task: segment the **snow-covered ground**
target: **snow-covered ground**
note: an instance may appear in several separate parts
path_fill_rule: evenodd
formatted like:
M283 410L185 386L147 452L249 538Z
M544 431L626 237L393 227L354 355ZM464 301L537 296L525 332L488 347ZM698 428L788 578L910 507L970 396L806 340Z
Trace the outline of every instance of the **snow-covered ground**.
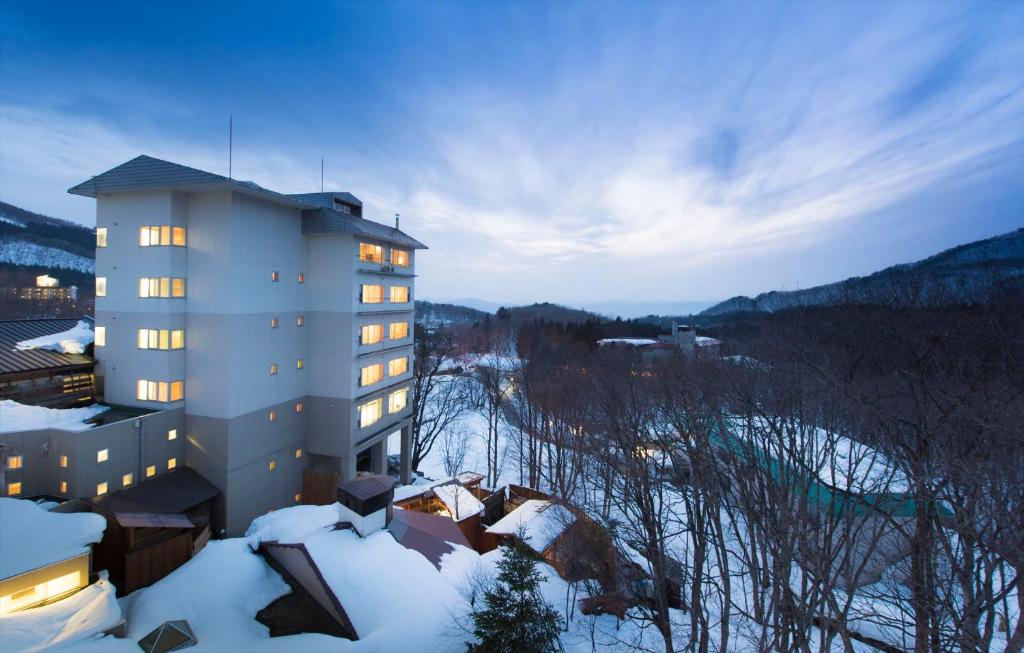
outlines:
M78 408L59 409L21 404L12 400L0 400L0 433L9 433L30 430L50 428L71 431L83 431L94 427L86 422L97 415L109 410L109 406L97 404Z
M86 346L94 341L94 334L91 324L85 320L80 320L73 328L62 332L19 342L16 345L16 350L47 349L67 354L79 354L84 353Z

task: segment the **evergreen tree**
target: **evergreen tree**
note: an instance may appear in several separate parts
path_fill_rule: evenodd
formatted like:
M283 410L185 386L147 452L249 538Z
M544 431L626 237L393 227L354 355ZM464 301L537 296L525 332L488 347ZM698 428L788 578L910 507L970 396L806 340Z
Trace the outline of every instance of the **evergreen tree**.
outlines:
M532 552L517 538L514 543L505 547L504 555L498 565L499 573L495 584L484 593L482 608L473 612L474 634L479 641L467 644L470 653L550 653L561 650L559 634L563 622L557 611L543 599L539 591L540 584L546 580L538 570Z

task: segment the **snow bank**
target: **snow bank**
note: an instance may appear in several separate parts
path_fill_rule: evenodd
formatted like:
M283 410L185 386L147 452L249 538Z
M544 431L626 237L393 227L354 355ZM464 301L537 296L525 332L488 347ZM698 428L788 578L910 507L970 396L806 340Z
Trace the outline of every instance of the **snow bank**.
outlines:
M272 601L290 592L288 585L257 555L252 552L245 538L211 541L190 561L153 585L137 592L125 603L129 637L138 641L166 620L187 619L200 643L192 651L218 651L249 650L253 640L268 637L268 629L254 619L256 613ZM282 644L279 651L294 650Z
M257 518L251 523L245 535L254 551L263 542L274 541L286 544L303 542L308 538L321 532L332 530L339 520L338 503L322 506L302 505L272 512Z
M27 405L10 400L0 400L0 433L4 433L51 428L72 431L83 431L94 427L84 422L108 410L110 407L97 404L79 408L61 409Z
M107 522L102 516L91 513L52 513L29 500L6 498L0 498L0 579L6 578L55 563L88 552L90 544L101 540Z
M80 320L73 328L59 333L43 336L33 339L18 342L15 350L47 349L67 354L80 354L84 352L87 345L93 342L94 336L92 328L88 321Z
M25 610L0 617L0 650L5 651L30 653L61 644L66 645L89 638L116 625L121 620L121 610L116 600L114 586L105 579L101 580L64 599L41 607Z
M597 344L600 346L609 345L623 345L640 347L654 345L658 343L658 341L654 339L644 338L608 338L604 339L598 340Z
M570 525L575 522L575 516L563 506L542 500L528 500L486 530L487 533L498 535L517 535L522 529L528 545L538 553L542 552Z

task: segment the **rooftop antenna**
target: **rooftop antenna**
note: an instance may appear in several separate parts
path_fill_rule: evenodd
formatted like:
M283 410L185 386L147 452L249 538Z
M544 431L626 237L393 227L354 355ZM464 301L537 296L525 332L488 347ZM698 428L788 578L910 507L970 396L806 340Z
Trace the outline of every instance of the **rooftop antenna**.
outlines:
M229 179L234 178L232 177L233 155L233 115L229 113Z
M322 156L321 161L321 193L325 192L324 191L324 160Z
M399 213L395 213L394 215L395 219L395 230L399 230L400 219L400 215Z

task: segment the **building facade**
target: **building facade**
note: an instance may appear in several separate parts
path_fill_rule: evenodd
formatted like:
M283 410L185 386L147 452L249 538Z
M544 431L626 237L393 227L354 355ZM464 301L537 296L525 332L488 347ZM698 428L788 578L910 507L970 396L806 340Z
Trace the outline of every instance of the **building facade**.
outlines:
M401 438L402 477L409 477L415 251L425 246L400 231L362 218L362 202L348 193L284 195L245 182L142 156L75 186L69 192L97 199L95 368L105 403L177 413L184 446L184 462L217 486L224 495L226 533L241 534L254 516L301 500L302 469L340 473L345 480L362 471L386 473L388 437Z

